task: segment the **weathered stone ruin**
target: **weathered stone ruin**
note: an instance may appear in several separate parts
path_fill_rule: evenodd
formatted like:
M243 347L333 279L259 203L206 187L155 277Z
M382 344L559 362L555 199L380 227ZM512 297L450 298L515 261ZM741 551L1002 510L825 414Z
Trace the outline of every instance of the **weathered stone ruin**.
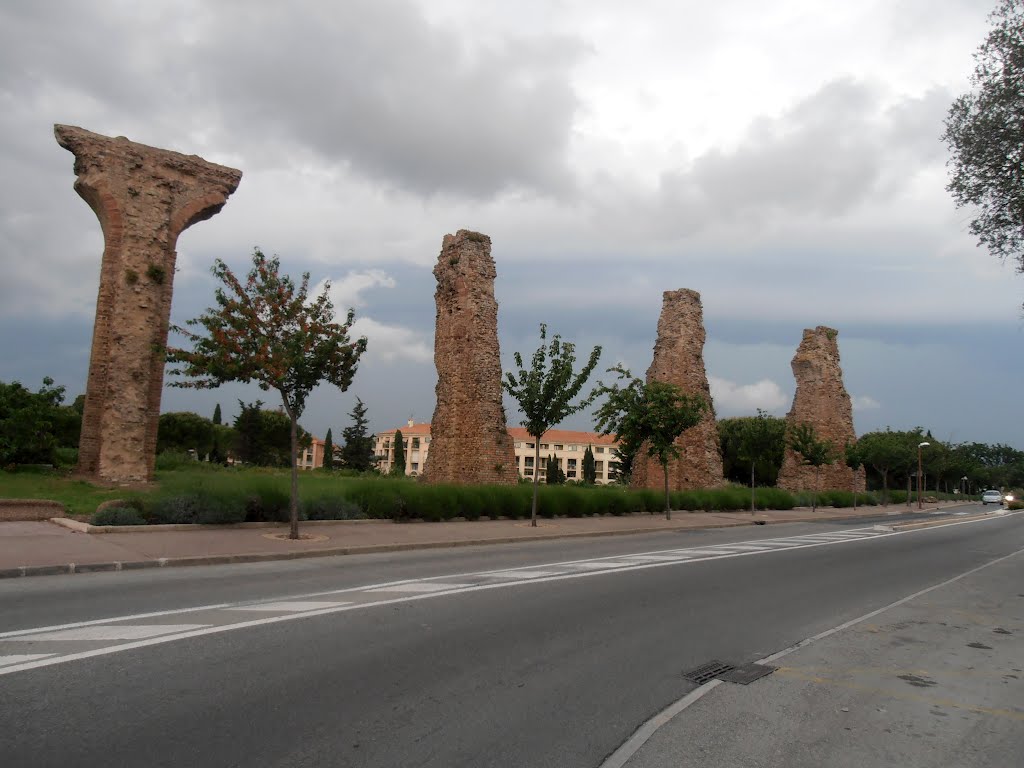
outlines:
M680 449L679 457L670 461L668 468L670 490L685 490L718 486L724 483L723 466L713 404L703 358L703 351L706 335L703 323L700 293L687 289L664 292L662 312L659 319L653 361L647 372L647 381L662 381L677 385L685 394L702 396L709 406L700 424L683 433L676 443ZM664 477L661 465L656 459L646 456L647 448L644 444L635 460L632 481L633 487L663 488Z
M497 331L497 303L494 295L495 263L491 255L491 241L487 235L460 229L455 235L445 235L437 264L433 271L437 281L436 300L435 363L438 375L435 410L431 424L431 443L421 480L428 483L495 484L515 484L519 480L513 443L507 431L505 414L502 402L501 369Z
M856 441L853 421L851 400L844 386L837 339L838 330L823 326L804 330L802 341L791 363L796 383L793 405L787 416L787 424L809 423L813 426L819 439L831 441L840 456L835 463L820 468L820 489L853 490L854 473L845 463L842 454L845 445ZM804 464L797 454L787 448L778 480L778 487L792 491L815 490L815 468ZM863 490L863 473L858 473L859 490Z
M238 186L242 172L193 157L136 143L122 137L112 138L71 126L55 125L57 143L75 155L75 190L92 208L100 223L105 239L80 444L78 472L114 484L152 481L164 368L163 350L167 341L178 235L191 225L217 214Z

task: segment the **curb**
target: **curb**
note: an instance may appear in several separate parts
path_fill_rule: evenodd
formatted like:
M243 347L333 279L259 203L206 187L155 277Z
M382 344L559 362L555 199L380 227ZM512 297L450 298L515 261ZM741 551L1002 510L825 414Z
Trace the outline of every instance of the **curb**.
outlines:
M81 533L94 534L123 533L154 533L184 531L230 530L247 529L287 528L290 523L272 522L245 522L229 524L175 524L98 526L70 518L52 517L47 520L55 524ZM355 519L353 520L327 520L301 521L302 526L319 526L337 524L370 524L393 523L392 519Z
M267 552L151 559L135 561L116 561L82 564L71 563L54 565L24 566L0 569L0 580L32 576L63 575L158 568L254 563L340 556L520 543L579 538L597 538L655 533L732 528L765 524L770 525L835 520L853 516L823 517L821 513L804 517L779 520L744 519L696 526L677 526L662 528L638 528L615 530L555 533L524 537L500 537L494 538L368 545L282 552ZM79 530L78 526L94 527L77 521L55 518L50 522L66 521L66 527ZM303 526L314 522L392 522L392 520L374 521L306 521ZM281 524L254 523L251 527L273 527ZM104 528L124 528L134 531L141 526L116 526ZM234 526L210 526L220 528L229 528ZM906 525L922 525L922 523L909 523ZM182 526L168 526L178 530Z

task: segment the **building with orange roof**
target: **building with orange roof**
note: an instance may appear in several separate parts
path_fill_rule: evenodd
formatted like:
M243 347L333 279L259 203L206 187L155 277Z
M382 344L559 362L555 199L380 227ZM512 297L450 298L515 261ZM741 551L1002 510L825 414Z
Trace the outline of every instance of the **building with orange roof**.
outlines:
M541 467L534 467L536 443L523 427L509 427L508 432L513 441L518 471L521 478L532 479L536 470L541 480L546 480L546 459L553 455L568 481L581 481L583 457L588 445L594 453L597 484L606 484L615 481L614 454L617 443L615 437L592 432L554 429L545 433L540 442ZM405 475L416 476L422 471L430 446L430 424L410 421L400 429L405 450ZM378 467L383 474L390 472L394 461L395 435L398 429L392 429L375 434L375 454L378 458Z

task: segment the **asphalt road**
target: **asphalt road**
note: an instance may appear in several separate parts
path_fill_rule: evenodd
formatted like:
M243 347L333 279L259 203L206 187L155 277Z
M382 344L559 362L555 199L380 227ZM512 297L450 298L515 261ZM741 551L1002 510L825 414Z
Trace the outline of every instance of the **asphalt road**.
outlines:
M824 545L761 551L736 549L735 556L635 565L590 573L580 564L574 577L552 577L368 602L364 592L344 593L359 609L305 615L54 664L0 675L0 766L597 766L645 720L694 687L680 673L711 659L748 662L1024 546L1024 515L975 523ZM528 567L548 574L567 570L553 563L691 548L853 530L858 523L777 526L592 540L195 569L27 579L0 584L0 633L204 605L288 598L399 580L422 579L474 584L473 572ZM208 626L209 612L166 618L191 626ZM13 653L60 648L61 643L25 641Z

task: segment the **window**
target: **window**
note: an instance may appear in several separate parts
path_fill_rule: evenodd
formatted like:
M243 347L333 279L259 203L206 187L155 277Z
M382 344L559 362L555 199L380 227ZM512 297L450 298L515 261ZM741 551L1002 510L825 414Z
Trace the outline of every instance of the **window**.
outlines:
M575 470L569 470L566 474L568 479L569 478L576 478L577 474Z
M554 446L554 450L559 451L564 449L562 444L555 444Z
M418 437L414 437L413 439L412 437L412 450L418 450L420 446L420 440Z
M523 443L521 442L516 442L514 446L516 450L517 449L522 449L523 445Z
M531 467L527 467L526 469L525 467L523 474L526 476L528 476L532 477L534 472L533 468Z
M541 443L540 448L542 450L548 450L549 446L547 445L549 444Z
M534 457L530 456L526 456L528 457L524 457L524 466L532 471L534 464Z
M578 446L574 445L569 445L568 448L569 451L574 452L579 450Z
M413 462L411 466L412 471L414 472L418 471L419 467L419 465L417 462Z
M568 461L568 465L569 470L574 470L577 466L577 459L573 458L570 458L566 461Z
M600 454L605 452L605 448L601 446L599 446L594 449L594 452Z
M534 449L535 448L535 444L531 442L527 443L526 444L526 448L530 449Z
M603 472L604 461L595 461L595 471L599 473Z

